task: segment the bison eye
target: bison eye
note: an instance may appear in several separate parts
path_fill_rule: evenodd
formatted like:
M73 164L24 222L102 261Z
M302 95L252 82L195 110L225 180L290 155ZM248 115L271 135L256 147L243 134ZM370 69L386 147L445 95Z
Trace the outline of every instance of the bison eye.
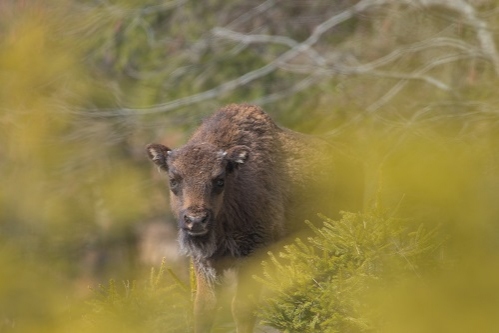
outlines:
M216 194L220 194L223 190L225 183L224 179L222 178L217 178L213 180L213 192Z
M177 179L172 179L174 178L170 179L169 183L171 191L175 194L177 194L179 190L180 186L180 181Z
M215 182L215 186L219 188L222 188L224 185L225 184L224 179L217 179Z

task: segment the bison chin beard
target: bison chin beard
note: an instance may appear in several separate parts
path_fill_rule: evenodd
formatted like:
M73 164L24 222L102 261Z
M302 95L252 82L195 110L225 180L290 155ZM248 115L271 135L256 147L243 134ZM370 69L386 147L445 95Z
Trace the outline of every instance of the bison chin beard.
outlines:
M209 230L206 234L198 236L194 236L189 234L187 230L181 229L179 231L179 243L181 252L196 259L205 259L210 257L216 253L217 247L216 237L215 233L213 229Z

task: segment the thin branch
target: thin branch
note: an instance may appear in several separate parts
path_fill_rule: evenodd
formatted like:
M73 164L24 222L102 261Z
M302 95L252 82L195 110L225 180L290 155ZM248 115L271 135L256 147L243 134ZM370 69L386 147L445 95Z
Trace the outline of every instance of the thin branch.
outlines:
M406 81L413 80L426 82L426 83L434 86L439 89L446 91L451 91L452 89L451 87L439 80L431 76L419 74L419 73L412 74L396 73L380 71L371 71L364 74L385 78L400 79Z
M228 24L227 27L233 28L237 26L264 12L265 12L271 8L276 4L276 0L268 0L255 7L251 10L240 16L239 17Z
M385 56L377 59L369 63L363 64L356 67L359 72L367 72L386 65L393 62L407 54L412 54L430 49L431 48L447 47L456 48L471 54L477 54L476 47L457 39L441 37L437 37L419 42L393 51Z
M397 83L394 87L393 87L382 97L377 101L369 106L366 110L371 113L375 111L385 104L395 96L409 81L405 79ZM409 75L416 76L423 74L433 68L443 64L460 60L466 58L459 54L457 55L453 55L442 57L438 59L433 61L420 69Z
M294 95L296 93L307 89L322 79L322 76L318 75L318 73L315 73L300 81L287 90L271 94L258 99L251 101L255 104L262 105L280 100L287 97Z
M215 36L231 40L245 44L260 43L271 43L283 45L287 46L290 48L298 47L300 43L288 37L284 36L260 35L252 35L242 34L228 29L222 28L215 28L211 31ZM318 65L322 66L325 65L325 59L313 49L307 49L305 53Z

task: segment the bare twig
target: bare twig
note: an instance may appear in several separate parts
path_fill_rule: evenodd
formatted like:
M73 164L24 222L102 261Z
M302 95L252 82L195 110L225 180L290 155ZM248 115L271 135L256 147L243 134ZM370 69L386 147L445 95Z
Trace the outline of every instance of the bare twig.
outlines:
M300 43L288 37L284 36L258 35L247 35L243 34L223 28L216 28L211 31L215 36L228 39L242 43L246 44L259 43L272 43L284 45L290 48L299 47ZM317 65L324 66L325 64L325 59L313 49L309 48L305 52Z

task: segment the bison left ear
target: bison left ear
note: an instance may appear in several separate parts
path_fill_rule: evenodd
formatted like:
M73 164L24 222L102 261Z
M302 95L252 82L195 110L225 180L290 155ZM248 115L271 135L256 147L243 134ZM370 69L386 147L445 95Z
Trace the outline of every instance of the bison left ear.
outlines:
M238 145L228 149L225 153L225 157L229 162L229 166L233 168L234 168L244 163L248 160L250 153L250 148L244 145Z
M150 159L159 167L164 170L168 170L167 162L167 158L170 153L171 150L167 147L163 145L159 144L149 144L146 148L147 153Z

